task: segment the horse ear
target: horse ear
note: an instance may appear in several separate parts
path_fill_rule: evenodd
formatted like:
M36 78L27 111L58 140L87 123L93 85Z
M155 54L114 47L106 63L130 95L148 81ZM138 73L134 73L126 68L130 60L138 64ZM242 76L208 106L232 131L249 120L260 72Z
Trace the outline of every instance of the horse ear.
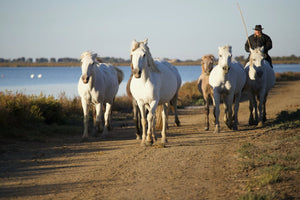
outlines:
M263 52L264 52L264 46L262 46L261 48L260 46L260 51Z
M139 45L137 41L134 39L131 46L131 52L132 52L136 49L137 49Z
M250 53L252 53L254 51L251 47L250 49Z
M148 38L146 38L144 42L143 41L144 45L146 45L148 44Z
M92 58L94 61L97 57L97 53L92 53Z

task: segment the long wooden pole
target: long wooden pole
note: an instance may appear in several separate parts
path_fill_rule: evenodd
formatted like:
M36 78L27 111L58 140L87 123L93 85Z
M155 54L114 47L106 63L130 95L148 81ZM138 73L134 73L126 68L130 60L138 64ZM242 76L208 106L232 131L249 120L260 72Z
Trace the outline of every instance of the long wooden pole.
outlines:
M241 11L239 4L237 2L237 6L240 12L241 16L244 26L247 39L250 50L251 48L250 41L249 40L247 31L246 24L244 20L244 18Z

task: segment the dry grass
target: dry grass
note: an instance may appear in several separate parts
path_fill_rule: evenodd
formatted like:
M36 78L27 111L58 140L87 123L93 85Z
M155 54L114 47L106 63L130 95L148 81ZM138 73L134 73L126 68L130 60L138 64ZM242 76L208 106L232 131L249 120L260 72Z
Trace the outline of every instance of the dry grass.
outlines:
M238 151L241 159L240 164L242 172L248 183L247 185L248 193L239 199L247 199L251 200L260 199L289 199L289 191L285 186L290 180L290 175L296 173L300 168L299 164L300 150L299 146L300 136L299 132L300 124L300 108L297 111L293 112L282 111L273 122L269 124L271 128L263 134L249 142L242 144Z

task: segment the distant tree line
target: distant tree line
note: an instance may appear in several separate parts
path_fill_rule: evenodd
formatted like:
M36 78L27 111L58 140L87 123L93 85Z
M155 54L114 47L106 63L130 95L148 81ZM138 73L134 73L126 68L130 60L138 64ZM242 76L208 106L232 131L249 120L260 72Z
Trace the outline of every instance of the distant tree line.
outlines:
M290 55L292 56L280 56L274 57L273 55L272 59L272 62L275 64L295 64L300 63L300 56ZM244 64L246 61L247 57L241 56L237 56L239 57L235 57L236 60Z
M21 65L23 64L24 66L32 64L46 64L49 66L57 64L76 63L80 64L80 59L67 57L61 58L55 59L57 58L49 58L51 59L40 57L42 58L36 58L35 60L32 58L19 57L21 58L10 59L0 58L0 65L3 66L11 64L12 65L14 64ZM272 57L273 62L274 64L278 64L282 63L285 64L296 63L300 63L300 56L291 55L291 56ZM111 57L101 57L102 62L109 63L114 63L119 64L126 63L130 63L130 59L117 58ZM171 59L165 58L167 60L171 62L172 63L200 63L201 59L193 60L188 59L190 60ZM237 56L239 57L235 57L236 60L244 64L247 58L248 57L241 56Z
M60 62L80 62L80 59L75 58L71 58L65 57L63 58L57 58L59 59L53 58L49 58L51 59L45 58L36 58L35 61L37 63L53 62L51 63ZM28 58L22 57L20 58L10 59L0 58L0 63L21 62L28 63L32 63L34 62L33 58ZM101 57L101 60L103 60L103 62L110 62L117 63L126 62L130 62L129 58L128 60L122 58L106 57Z

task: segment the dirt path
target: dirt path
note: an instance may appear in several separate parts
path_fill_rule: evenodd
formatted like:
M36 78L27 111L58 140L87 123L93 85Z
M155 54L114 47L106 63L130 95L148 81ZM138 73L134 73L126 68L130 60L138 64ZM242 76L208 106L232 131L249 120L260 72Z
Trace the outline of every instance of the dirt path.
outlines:
M229 131L222 122L220 134L214 134L212 128L208 131L204 132L204 116L201 109L197 108L180 110L181 127L174 127L173 122L173 116L169 117L168 143L165 149L155 145L151 147L141 147L135 136L133 126L115 128L111 134L111 138L104 140L97 138L90 138L88 142L80 143L80 136L52 139L47 143L32 143L18 142L7 145L7 151L1 154L0 179L0 199L131 199L235 199L245 192L244 181L240 173L237 149L245 142L265 131L265 128L259 129L247 126L248 116L248 102L242 102L240 106L239 119L239 131ZM267 104L267 118L275 119L276 114L283 110L295 110L300 107L300 81L284 82L274 88L270 94ZM220 119L223 119L223 109ZM131 124L131 122L121 122Z

